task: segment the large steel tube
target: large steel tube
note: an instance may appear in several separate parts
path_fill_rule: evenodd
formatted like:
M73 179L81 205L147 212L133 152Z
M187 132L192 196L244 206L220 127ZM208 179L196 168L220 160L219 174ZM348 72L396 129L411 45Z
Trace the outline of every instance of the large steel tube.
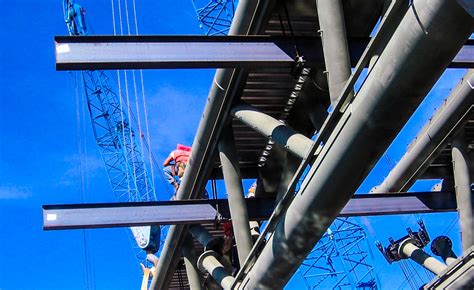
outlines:
M249 220L240 173L239 165L232 128L231 126L221 134L221 139L218 145L219 153L225 185L227 190L229 206L234 233L237 246L238 255L240 264L243 264L252 247L252 239L250 233Z
M282 146L300 158L304 159L308 153L312 143L311 139L295 131L291 128L285 125L274 118L260 111L256 108L252 106L244 104L240 104L231 109L231 114L236 118L256 131L267 137L272 139L276 143Z
M429 164L429 160L437 155L436 153L444 149L440 145L447 136L456 126L459 121L460 116L467 112L474 103L474 70L471 69L451 92L444 105L439 109L434 117L419 134L409 150L402 158L381 184L370 192L377 193L396 192L407 191L416 180L416 178L423 170L421 169Z
M339 97L343 90L346 82L349 78L351 74L351 66L345 24L344 13L341 0L316 0L318 14L318 18L320 27L325 64L327 73L331 103L334 107Z
M449 265L456 261L457 257L453 251L452 248L452 241L448 238L450 237L443 236L439 236L432 241L431 246L431 251L436 255L440 256L446 264L447 265Z
M433 257L432 257L415 245L414 245L410 239L406 240L401 242L399 249L400 256L411 259L420 265L424 267L433 273L437 275L448 267L442 263Z
M193 240L192 235L188 234L185 239L182 250L184 260L185 264L187 277L189 282L189 285L192 290L198 290L202 289L200 274L197 267L197 258Z
M234 282L234 278L226 271L224 267L217 258L217 254L214 251L210 250L205 252L199 257L198 262L198 266L202 271L206 271L220 284L222 288L227 289L231 289L231 287Z
M198 224L197 224L189 226L189 231L192 235L200 244L204 246L205 250L213 250L218 251L222 246L222 240L221 238L217 238L213 236L202 226Z
M284 215L252 268L244 278L240 287L247 289L280 289L284 286L353 194L427 93L462 46L473 30L473 20L457 2L449 0L415 0L398 27L363 85L354 101L345 112L342 118L346 123L340 129L333 132L330 140L337 135L333 142L325 145L304 181L299 192Z
M462 245L463 251L465 251L471 247L474 243L473 232L473 204L471 188L470 171L470 165L469 158L467 155L467 146L464 139L464 135L462 134L453 140L451 144L452 148L452 156L454 176L456 196L460 221Z
M213 161L211 157L217 142L220 131L223 128L218 127L226 117L227 110L225 108L231 104L234 91L228 91L228 88L233 86L232 80L237 83L244 74L232 69L218 69L208 96L208 101L205 107L193 144L192 152L183 181L177 194L177 199L186 199L199 196L204 188L206 180L204 174L199 174L200 172L210 168ZM150 288L155 290L167 288L179 260L180 251L187 228L186 226L177 225L170 228L164 244L158 265L155 270ZM256 34L262 25L263 13L274 0L240 0L231 27L229 31L229 35L243 35Z

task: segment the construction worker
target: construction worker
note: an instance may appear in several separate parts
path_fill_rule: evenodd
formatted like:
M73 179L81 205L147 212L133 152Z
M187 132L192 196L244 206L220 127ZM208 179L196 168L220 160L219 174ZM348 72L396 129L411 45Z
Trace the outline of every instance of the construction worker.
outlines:
M191 147L179 144L177 144L176 150L173 150L163 163L164 168L163 169L164 174L167 180L174 188L174 193L172 199L173 201L178 190L180 185L181 179L183 176L191 154ZM208 193L205 189L202 194L201 198L208 199Z
M174 194L172 199L174 199L176 193L179 188L180 182L183 175L191 153L191 147L179 144L178 144L175 150L173 150L163 163L164 168L163 169L164 174L167 180L174 188Z
M66 21L69 31L71 35L86 35L87 31L85 19L85 9L81 6L72 0L67 0L67 8L66 15L67 13Z
M248 190L247 194L247 198L254 198L255 196L255 194L257 186L257 181L256 181L254 182L253 182L251 186Z

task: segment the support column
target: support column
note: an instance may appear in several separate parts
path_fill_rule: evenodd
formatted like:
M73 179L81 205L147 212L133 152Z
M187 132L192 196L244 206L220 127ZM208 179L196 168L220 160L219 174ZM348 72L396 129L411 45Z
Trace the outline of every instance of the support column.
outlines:
M187 237L186 237L184 242L182 251L186 268L186 272L188 279L191 290L198 290L202 289L201 279L199 273L197 266L197 259L195 250L192 236L188 233Z
M247 104L242 104L236 106L231 109L231 114L242 122L261 134L270 138L276 143L282 146L287 150L300 158L305 159L312 145L313 141L303 135L298 133L291 128L287 126L270 116Z
M328 76L328 80L331 103L333 107L337 103L338 99L344 88L346 82L349 78L351 74L351 66L346 32L343 8L341 0L317 0L317 9L322 41L323 51L326 69Z
M441 273L441 272L448 267L442 263L429 255L421 249L412 243L411 239L408 239L400 243L399 251L400 256L412 259L414 261L427 269L437 275Z
M232 284L233 284L235 279L227 272L222 264L218 261L217 257L217 253L211 250L205 252L199 257L198 262L198 266L202 271L206 271L220 284L222 288L227 289L231 289Z
M221 135L221 139L218 145L219 153L225 185L227 190L230 213L236 241L240 265L243 265L252 247L252 241L250 233L248 214L245 201L236 149L232 127L230 126L226 129L224 129Z
M471 247L474 241L473 236L473 208L470 176L469 159L466 151L467 147L465 143L464 135L460 135L451 143L452 149L452 156L456 196L460 221L461 231L462 247L464 251Z

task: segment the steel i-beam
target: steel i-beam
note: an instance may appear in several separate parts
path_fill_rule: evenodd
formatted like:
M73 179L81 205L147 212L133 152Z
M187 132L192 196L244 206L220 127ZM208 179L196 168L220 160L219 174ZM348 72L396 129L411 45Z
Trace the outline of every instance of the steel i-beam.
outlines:
M43 206L43 218L45 225L45 229L66 229L83 228L83 225L87 224L89 228L130 226L153 225L182 224L189 224L215 221L216 215L216 209L209 204L183 204L179 206L173 205L169 202L164 203L136 204L134 207L132 203L106 204L98 204L85 207L72 205L68 206ZM161 206L154 206L159 204Z
M56 58L56 70L151 69L182 68L248 68L263 67L292 68L295 64L294 39L290 37L252 36L111 36L86 36L76 37L56 36L55 40ZM321 66L324 62L320 37L298 37L297 41L300 52L303 56L306 66ZM474 67L474 62L472 42L468 42L466 46L453 60L450 67ZM349 41L352 66L356 63L370 39L366 38L354 38Z
M43 230L51 230L123 227L152 225L209 223L215 220L218 207L220 216L227 219L231 218L228 200L222 199L218 200L203 200L139 203L86 204L58 205L43 205ZM457 205L454 192L410 192L412 193L384 194L358 194L352 197L348 203L340 213L340 217L387 215L417 213L456 212ZM275 200L271 198L250 198L245 200L250 220L259 221L268 219L272 213L275 205ZM195 204L193 215L200 217L199 219L184 219L179 213L190 209L185 204ZM173 208L176 215L163 217L160 213L164 212L163 208ZM259 228L257 223L254 227Z

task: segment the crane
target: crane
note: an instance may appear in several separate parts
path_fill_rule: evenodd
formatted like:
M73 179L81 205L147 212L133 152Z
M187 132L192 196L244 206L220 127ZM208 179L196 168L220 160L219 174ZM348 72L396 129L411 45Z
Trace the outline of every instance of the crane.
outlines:
M206 35L227 35L233 19L238 2L237 0L192 0L193 7L194 7L199 25Z
M112 189L118 202L133 202L156 201L156 195L145 164L142 153L136 141L137 136L130 120L120 101L119 97L110 86L108 76L104 71L94 70L80 72L84 85L86 99L94 136L104 162ZM154 226L130 227L134 239L139 251L136 257L145 262L146 257L138 257L141 252L152 256L159 249L161 232L160 227ZM64 0L64 16L70 36L83 36L88 35L85 18L85 9L73 0Z

